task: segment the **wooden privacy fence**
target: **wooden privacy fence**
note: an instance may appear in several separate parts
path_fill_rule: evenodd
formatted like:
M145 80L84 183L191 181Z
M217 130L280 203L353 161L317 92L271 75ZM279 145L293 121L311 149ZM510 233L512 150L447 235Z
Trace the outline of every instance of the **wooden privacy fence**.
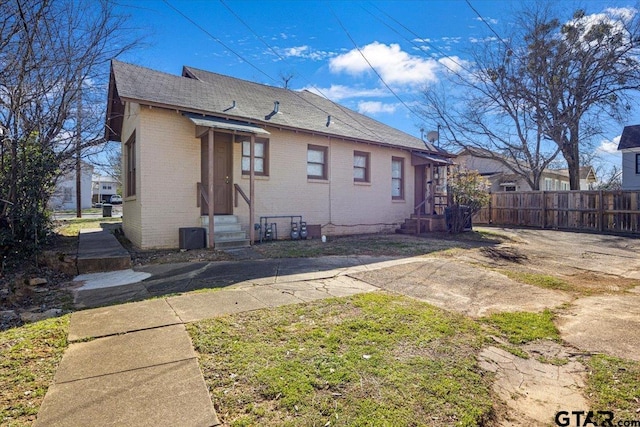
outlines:
M599 232L640 233L640 191L530 191L528 192L504 192L492 194L489 206L482 209L472 220L477 224L488 224L563 229L586 230Z

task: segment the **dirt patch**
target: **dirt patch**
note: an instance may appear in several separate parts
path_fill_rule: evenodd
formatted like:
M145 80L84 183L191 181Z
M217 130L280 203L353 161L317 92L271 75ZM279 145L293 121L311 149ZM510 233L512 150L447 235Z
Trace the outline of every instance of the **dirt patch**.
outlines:
M575 274L563 276L564 280L570 283L573 288L578 289L583 293L588 295L600 293L611 293L624 292L640 285L640 280L594 272L588 271L582 271Z
M161 264L191 262L204 262L225 261L234 260L233 256L221 251L207 249L177 250L135 250L129 249L131 256L133 265L136 266L152 264Z

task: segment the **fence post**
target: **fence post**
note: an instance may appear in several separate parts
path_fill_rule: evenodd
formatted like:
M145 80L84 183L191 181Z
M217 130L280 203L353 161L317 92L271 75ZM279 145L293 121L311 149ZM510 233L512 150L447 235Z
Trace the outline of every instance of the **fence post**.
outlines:
M546 227L546 215L547 207L545 191L543 189L541 193L542 195L542 229L545 229Z
M488 223L491 224L493 223L492 208L493 203L493 199L494 195L492 194L490 194L488 209Z
M599 232L602 232L604 227L604 208L603 204L604 204L603 190L599 190L598 195L599 193L598 208L598 228Z

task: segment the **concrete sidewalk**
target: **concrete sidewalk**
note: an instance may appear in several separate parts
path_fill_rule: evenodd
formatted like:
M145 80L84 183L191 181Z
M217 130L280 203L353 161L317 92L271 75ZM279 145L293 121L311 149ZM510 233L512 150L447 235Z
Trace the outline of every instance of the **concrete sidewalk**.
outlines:
M114 235L107 229L84 229L80 230L78 245L77 266L79 274L127 269L131 267L131 260L129 252L123 248Z
M219 424L184 323L246 311L306 302L324 298L347 296L379 289L359 280L351 278L350 274L417 261L405 259L326 269L326 261L322 270L299 273L296 269L282 270L292 274L280 276L255 277L224 289L173 296L76 312L72 314L69 332L70 345L64 355L38 414L35 426L77 426L81 425L102 426L122 425L133 426L182 426L186 427L215 426Z

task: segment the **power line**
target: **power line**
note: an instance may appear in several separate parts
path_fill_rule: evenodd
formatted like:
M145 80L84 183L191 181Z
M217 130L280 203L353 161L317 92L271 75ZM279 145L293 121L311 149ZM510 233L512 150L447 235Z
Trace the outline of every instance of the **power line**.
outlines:
M478 17L500 41L504 44L507 49L511 49L510 47L492 27L471 4L470 0L465 0L467 4L473 11Z
M257 71L272 81L277 82L277 80L272 77L258 67L254 65L249 61L244 58L243 56L227 45L223 41L216 37L185 14L171 4L170 4L168 0L163 0L164 3L189 22L210 37L215 41L231 52L243 61L249 65Z
M282 61L287 62L280 54L259 35L255 32L251 26L247 23L226 4L224 0L219 0L222 5L241 23L264 45ZM382 140L383 138L358 120L359 119L351 114L352 111L345 107L337 103L334 103L338 108L350 118L362 126L362 129L368 131L370 136L376 137ZM313 103L299 95L296 91L291 91L298 97L329 116L329 113ZM310 86L314 89L324 98L332 102L326 95L309 80L305 79ZM336 117L336 120L350 127L355 130L358 130L349 123L343 121Z
M168 0L163 0L163 2L193 25L234 54L241 60L249 65L271 80L277 83L277 80L258 67L221 41L220 39L216 37L185 14L168 2ZM342 120L338 117L333 118L358 132L361 132L379 140L384 142L384 139L374 131L360 122L349 113L352 112L339 104L329 100L326 96L322 95L336 106L362 127L360 130L347 122ZM295 91L289 91L295 96L306 103L317 109L325 114L330 115L326 110L305 98L299 93ZM245 22L238 18L247 28L248 26ZM252 30L251 30L257 38L261 38ZM272 51L274 50L263 41L263 43L269 47ZM280 55L276 53L281 59ZM228 9L230 8L225 5Z
M470 73L473 72L451 57L451 56L435 45L429 42L416 33L389 14L374 4L370 3L373 7L407 31L415 37L421 40L425 44L442 55L443 57L448 59L462 69ZM422 47L406 37L379 17L375 15L370 11L361 6L361 8L388 28L397 34L402 37L420 51L422 51ZM439 64L454 74L458 74L457 72L443 63Z
M379 79L383 84L394 96L409 112L415 116L420 120L424 120L400 98L394 90L388 85L379 72L375 69L359 47L333 9L329 5L329 8L336 19L338 23L349 39L350 39L354 46L371 69L375 73Z

